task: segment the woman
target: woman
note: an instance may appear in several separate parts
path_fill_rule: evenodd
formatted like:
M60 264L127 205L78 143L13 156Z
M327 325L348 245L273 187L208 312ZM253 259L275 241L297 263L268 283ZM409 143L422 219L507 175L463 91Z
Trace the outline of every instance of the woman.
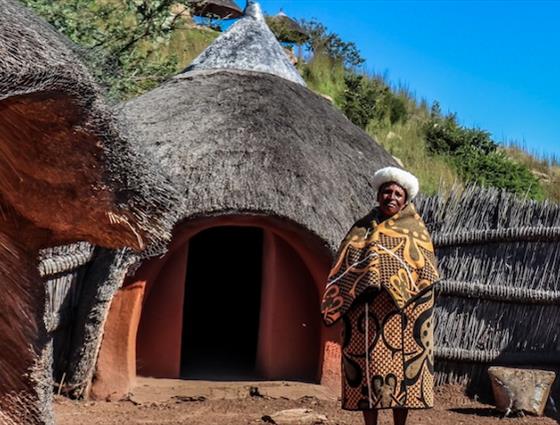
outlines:
M412 174L394 167L388 167L377 171L372 179L379 206L354 225L343 241L330 274L321 307L324 322L329 326L342 319L343 325L342 350L342 409L363 411L365 425L376 425L378 409L393 409L394 425L405 425L409 409L433 408L433 285L439 276L430 235L411 201L418 193L418 181Z

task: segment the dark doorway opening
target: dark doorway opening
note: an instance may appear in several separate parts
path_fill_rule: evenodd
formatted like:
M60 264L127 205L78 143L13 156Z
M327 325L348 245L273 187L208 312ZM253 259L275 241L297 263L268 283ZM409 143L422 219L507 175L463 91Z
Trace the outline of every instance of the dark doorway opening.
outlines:
M190 239L187 266L181 359L181 376L190 379L249 379L254 377L258 336L261 293L263 242L263 230L253 227L232 227L209 228Z

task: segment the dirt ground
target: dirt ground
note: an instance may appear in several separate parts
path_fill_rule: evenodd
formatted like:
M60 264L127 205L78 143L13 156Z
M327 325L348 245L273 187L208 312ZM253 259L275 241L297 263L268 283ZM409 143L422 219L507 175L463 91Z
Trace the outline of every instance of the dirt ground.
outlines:
M362 423L360 413L341 411L337 398L327 389L317 385L283 382L217 382L141 379L133 392L123 400L110 402L104 401L77 402L60 397L55 398L56 425L110 425L143 424L174 425L182 424L195 425L210 424L215 425L278 424L289 423L274 419L277 412L289 409L303 408L323 416L323 419L288 422L292 424L357 425ZM461 388L454 386L445 386L436 388L436 408L429 410L410 412L409 425L498 425L547 425L560 424L560 420L549 417L530 417L501 419L501 415L491 406L474 401L464 396ZM392 424L389 412L385 411L380 414L380 425Z

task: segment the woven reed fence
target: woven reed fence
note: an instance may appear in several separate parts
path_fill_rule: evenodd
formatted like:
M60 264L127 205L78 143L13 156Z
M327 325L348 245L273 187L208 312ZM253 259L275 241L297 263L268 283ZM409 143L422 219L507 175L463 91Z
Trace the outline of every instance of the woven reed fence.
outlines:
M471 187L453 191L447 196L420 198L416 204L432 233L443 278L439 284L436 305L436 384L455 383L466 384L473 393L484 394L489 391L486 369L491 365L508 365L514 367L532 367L560 371L560 205L521 199L497 190ZM558 383L554 392L558 395Z
M60 372L64 370L71 338L71 324L75 314L88 265L93 256L94 247L86 242L45 249L40 252L39 263L39 271L45 285L46 293L45 323L53 338L53 367L56 380L61 379Z

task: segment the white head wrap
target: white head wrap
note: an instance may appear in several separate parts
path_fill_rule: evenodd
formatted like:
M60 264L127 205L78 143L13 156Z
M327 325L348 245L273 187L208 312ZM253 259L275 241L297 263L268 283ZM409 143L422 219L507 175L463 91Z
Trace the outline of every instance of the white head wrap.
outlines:
M418 194L419 188L419 183L417 178L412 174L402 169L395 167L385 167L374 173L373 180L373 187L376 192L378 192L381 186L386 183L392 182L396 183L406 190L407 194L407 201L412 200Z

